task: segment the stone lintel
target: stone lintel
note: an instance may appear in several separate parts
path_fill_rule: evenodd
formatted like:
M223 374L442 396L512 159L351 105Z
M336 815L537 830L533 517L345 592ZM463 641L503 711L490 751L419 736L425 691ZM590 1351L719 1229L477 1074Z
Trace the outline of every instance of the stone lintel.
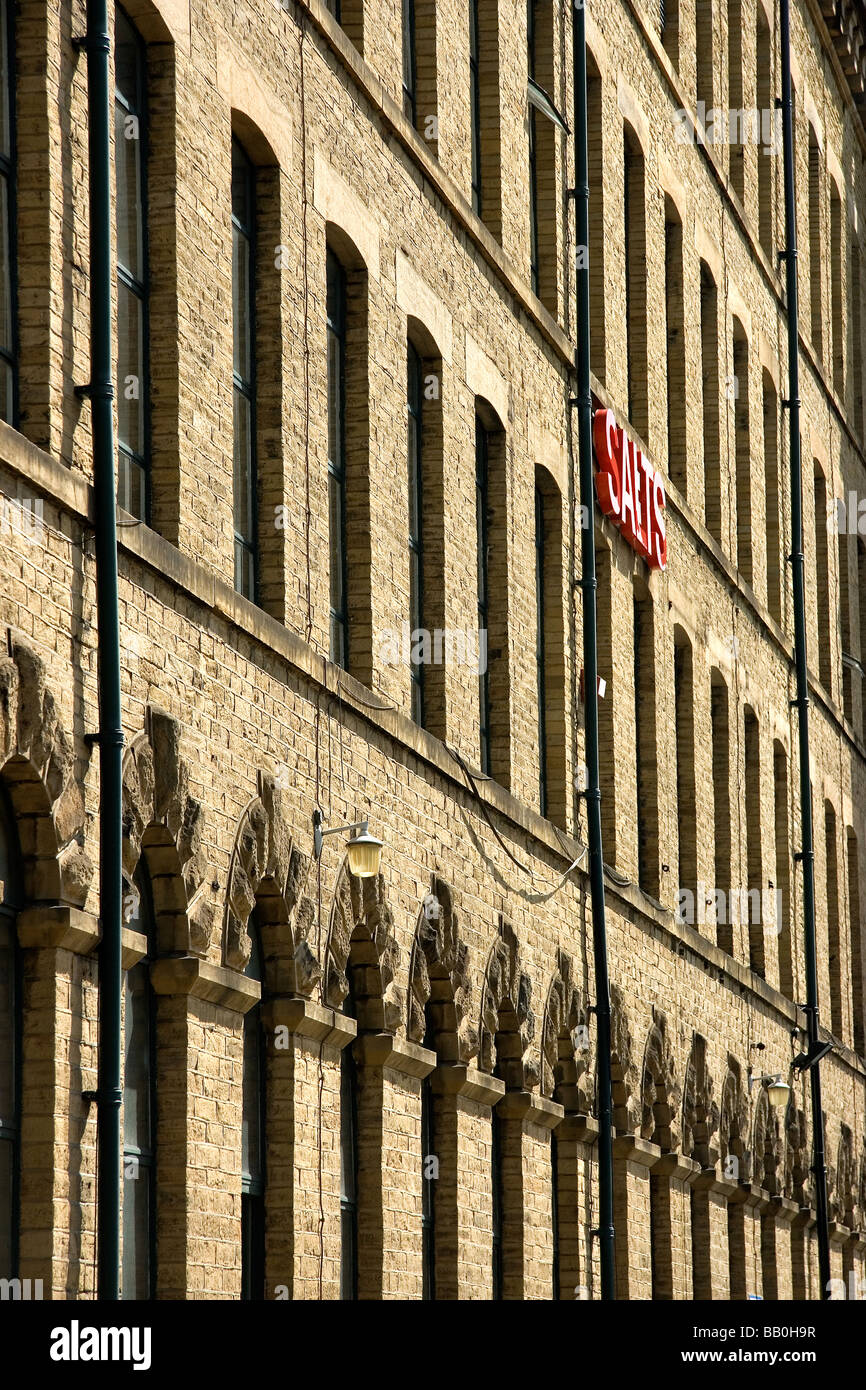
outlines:
M433 1072L436 1066L436 1053L420 1045L388 1033L365 1033L359 1036L354 1046L355 1057L362 1066L386 1068L421 1079Z
M548 1099L523 1090L507 1090L496 1106L497 1113L506 1119L518 1119L527 1124L534 1124L546 1129L554 1129L564 1117L564 1107Z
M21 910L17 915L16 922L19 944L25 948L43 948L66 949L78 954L90 954L100 941L100 930L98 917L79 908L63 905L38 905Z
M500 1100L505 1091L504 1083L498 1079L487 1075L464 1063L438 1065L432 1077L433 1092L437 1094L460 1096L479 1104L492 1106Z
M632 1135L619 1135L614 1138L613 1145L614 1157L651 1169L662 1155L659 1146Z
M147 955L148 947L146 934L136 932L126 927L122 927L122 969L126 972Z
M267 1028L272 1029L284 1026L290 1034L341 1049L357 1037L357 1022L352 1018L301 996L278 996L267 999L263 1006L263 1020Z
M245 1015L262 997L259 983L234 970L212 965L194 956L158 958L151 967L151 983L156 995L188 995Z

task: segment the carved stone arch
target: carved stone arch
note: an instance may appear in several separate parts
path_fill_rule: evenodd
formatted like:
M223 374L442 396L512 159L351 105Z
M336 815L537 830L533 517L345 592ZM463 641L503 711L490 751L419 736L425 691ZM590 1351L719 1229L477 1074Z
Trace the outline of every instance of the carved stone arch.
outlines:
M143 856L151 881L159 953L180 952L206 956L210 946L216 909L212 892L208 887L208 859L203 843L204 814L202 805L189 791L189 768L181 753L182 727L178 720L156 707L148 706L144 731L135 737L125 752L123 766L122 854L124 875L130 883Z
M849 1126L843 1122L840 1128L840 1137L837 1152L836 1177L830 1209L832 1218L841 1225L851 1228L855 1226L855 1208L857 1204L857 1176L854 1152L853 1134Z
M593 1101L592 1080L586 1005L581 992L573 980L571 958L558 948L555 970L548 990L542 1027L540 1087L541 1094L564 1105L567 1112L590 1115ZM575 1031L582 1028L584 1034L575 1041Z
M479 1067L490 1074L497 1073L509 1089L531 1090L538 1084L538 1064L528 1055L535 1031L535 1021L531 1006L531 981L520 965L518 942L512 926L505 918L500 918L497 935L489 952L482 991L479 1037Z
M255 907L261 938L266 988L270 994L309 997L321 977L321 967L309 944L309 933L315 918L315 906L304 890L312 860L295 846L283 805L283 795L272 776L259 776L259 794L247 805L240 819L229 869L223 940L223 964L240 972L246 968L251 954L250 917Z
M433 1036L432 1044L441 1062L467 1064L478 1051L478 1033L471 1016L471 979L469 969L468 947L458 933L459 917L452 890L444 880L435 875L430 893L425 899L419 915L411 954L407 1000L407 1038L421 1045L430 1032Z
M325 956L324 979L324 1002L339 1011L350 992L350 977L359 1027L364 1030L396 1033L404 1014L403 996L395 981L399 963L399 948L394 936L392 911L386 900L384 875L361 879L351 874L345 859L339 872L332 908Z
M746 1145L748 1130L748 1110L742 1082L742 1069L739 1062L729 1053L726 1074L721 1097L719 1131L720 1155L724 1169L729 1158L735 1159L737 1165L736 1176L739 1180L749 1181L751 1171L751 1154Z
M719 1157L718 1133L719 1121L719 1109L713 1097L714 1085L707 1063L707 1039L695 1032L687 1065L683 1097L682 1154L700 1163L702 1168L714 1167Z
M653 1006L651 1023L644 1052L641 1089L641 1137L657 1144L665 1151L675 1151L679 1145L680 1106L682 1095L677 1079L674 1058L665 1013Z
M84 846L85 802L72 745L61 720L57 703L47 683L45 665L41 657L16 636L10 654L0 658L0 769L13 807L23 862L24 894L31 901L60 902L79 907L85 904L94 868Z
M770 1102L766 1087L762 1084L755 1108L752 1171L752 1180L772 1195L778 1195L781 1190L781 1176L780 1172L782 1153L779 1112Z
M797 1202L799 1206L809 1205L810 1165L810 1155L806 1116L804 1111L795 1105L792 1098L787 1110L785 1120L785 1175L784 1196Z
M621 1134L633 1134L640 1122L640 1113L637 1095L639 1080L628 1016L622 993L618 985L611 983L610 988L611 1012L611 1068L613 1115L614 1125Z

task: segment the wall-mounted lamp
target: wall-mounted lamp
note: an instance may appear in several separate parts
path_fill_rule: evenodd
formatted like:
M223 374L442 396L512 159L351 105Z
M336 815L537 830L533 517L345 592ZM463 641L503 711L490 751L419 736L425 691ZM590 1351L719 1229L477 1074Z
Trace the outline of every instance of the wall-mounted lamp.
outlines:
M754 1076L749 1068L748 1079L748 1089L750 1094L755 1083L766 1086L769 1102L775 1108L784 1109L787 1105L791 1089L780 1073L762 1073Z
M314 846L314 857L318 860L321 855L324 837L336 833L357 831L346 843L349 871L358 878L375 878L379 872L383 842L370 834L367 820L323 829L321 812L317 809L313 814Z

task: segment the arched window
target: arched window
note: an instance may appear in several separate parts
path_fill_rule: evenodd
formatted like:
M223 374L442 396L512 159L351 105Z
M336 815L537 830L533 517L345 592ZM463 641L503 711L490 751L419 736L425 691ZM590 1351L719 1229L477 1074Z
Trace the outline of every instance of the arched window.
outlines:
M762 399L765 505L765 536L768 609L780 626L782 622L782 596L781 501L778 440L778 401L774 381L764 368L762 374Z
M17 312L15 156L14 8L10 0L0 0L0 419L14 425L17 421Z
M674 630L674 674L678 853L678 889L681 894L690 894L681 899L683 920L693 925L697 922L697 797L695 773L695 743L694 670L692 644L683 629L677 626Z
M654 899L659 899L659 855L658 756L656 726L655 620L652 594L644 587L636 583L633 596L634 668L634 698L638 881L642 890Z
M330 553L330 659L338 665L348 669L349 633L348 602L348 570L346 550L346 448L345 432L346 398L345 386L346 364L346 275L336 255L329 248L327 256L328 418L329 547Z
M558 309L556 131L563 126L552 102L554 87L555 7L551 0L527 0L527 49L529 108L528 113L531 288L554 316Z
M777 930L779 961L779 988L788 999L794 999L793 959L790 908L790 848L787 756L783 745L777 739L773 746L775 871L774 886L780 916L776 923Z
M410 341L407 353L407 438L409 518L408 533L410 585L410 627L413 633L424 630L424 604L423 581L424 563L423 534L424 498L423 366L420 356ZM412 719L422 728L425 724L425 662L415 657L417 639L412 638L412 656L410 663Z
M742 323L735 316L733 323L733 398L735 453L736 501L737 514L736 523L737 565L744 579L751 585L753 581L751 446L749 371L749 345Z
M832 363L833 388L844 404L845 390L846 345L843 318L843 268L845 264L844 247L844 227L841 196L834 179L830 180L830 227L831 249L830 263L831 291Z
M422 1166L422 1299L433 1301L436 1297L435 1220L435 1186L438 1176L434 1170L438 1163L434 1133L434 1103L431 1077L427 1076L421 1082L421 1144Z
M402 0L402 81L403 113L414 127L417 122L417 61L415 0Z
M729 703L727 686L719 670L713 669L711 673L711 735L714 827L715 907L717 943L721 949L733 955L733 936L729 911L732 882Z
M720 545L722 540L721 501L719 340L718 327L718 293L714 278L707 264L702 261L700 265L700 317L702 385L704 495L704 512L706 528Z
M756 103L760 119L764 120L764 112L775 114L771 96L773 78L772 61L772 44L770 30L762 4L758 2L756 9ZM771 156L771 150L764 143L762 130L762 143L757 152L758 224L760 244L767 255L773 257L773 171L775 160Z
M761 832L761 784L760 737L758 721L753 708L746 706L744 714L745 814L746 842L747 891L745 902L744 924L748 929L750 969L765 978L764 925L762 915L762 892L763 886Z
M846 1002L843 990L842 946L840 924L837 817L831 802L825 801L825 816L826 898L828 965L830 993L830 1028L837 1038L846 1039Z
M472 172L471 173L472 208L485 222L494 236L502 238L502 214L500 139L499 11L498 0L469 0L469 63Z
M146 940L146 954L125 973L123 1138L124 1146L123 1202L122 1291L123 1299L142 1300L156 1297L156 1077L155 1073L156 1001L150 982L150 969L156 947L151 888L148 872L142 860L128 892L134 909L127 926Z
M686 418L686 371L684 317L683 233L680 217L673 200L665 196L665 303L668 459L669 477L684 497L688 497Z
M118 502L138 519L150 518L150 438L148 346L148 308L149 300L146 161L147 116L146 111L147 69L145 44L119 6L115 18L115 158L117 262L117 326Z
M601 77L591 53L587 52L587 134L589 183L590 187L589 256L590 331L593 368L600 382L606 383L606 335L605 314L606 280L604 179L603 94Z
M742 0L728 0L727 10L729 99L728 106L738 124L743 106L743 55ZM736 142L732 139L730 147L730 176L732 185L740 200L744 202L744 130L738 129Z
M821 277L822 273L821 190L821 153L814 127L809 123L808 171L808 223L809 257L810 322L812 344L819 360L823 358L824 351Z
M854 829L848 826L846 833L848 884L849 923L851 946L852 1009L854 1050L862 1057L866 1054L866 1012L863 1007L866 996L864 977L863 926L860 913L860 881L858 840Z
M232 138L232 230L234 443L233 460L234 572L235 589L250 600L256 600L258 586L256 535L257 485L256 441L255 260L256 184L255 168L238 140Z
M502 1130L503 1122L495 1105L491 1112L491 1181L492 1203L492 1299L498 1301L504 1299L503 1221L503 1137Z
M0 1278L16 1278L18 1273L20 1144L20 1100L21 986L15 911L21 906L20 857L16 830L5 791L0 787Z
M341 1300L354 1300L358 1298L358 1084L357 1069L351 1042L342 1048L340 1076L340 1182L341 1238L340 1295ZM356 1016L351 988L342 1010L350 1017Z
M347 239L338 232L339 254L329 243L326 256L328 483L330 621L330 659L368 686L372 684L371 522L369 488L370 417L369 412L368 279L365 265Z
M475 420L477 597L479 673L479 737L481 770L509 790L511 766L510 720L511 698L509 675L507 614L508 609L507 486L505 463L505 435L497 416L487 402L477 401Z
M536 468L535 507L536 677L536 689L538 716L539 807L541 814L561 825L564 824L566 805L564 752L565 740L565 681L562 584L562 513L561 494L552 477L542 468Z
M704 114L698 117L706 124L706 113L714 107L714 86L715 76L714 53L714 27L713 0L696 0L695 7L696 88L696 98L698 103L704 103Z
M623 190L627 355L628 418L643 439L648 439L647 286L647 263L644 154L635 132L627 124L624 128L624 186Z
M664 48L675 69L679 70L679 0L659 0L659 28Z
M816 458L813 462L814 474L814 521L815 577L817 612L817 634L819 677L829 696L833 695L831 633L831 617L829 559L830 532L828 528L827 480L819 463Z
M242 1300L259 1301L265 1299L265 1111L266 1055L260 1000L243 1017L242 1134L241 1176L242 1180L241 1216ZM263 965L258 927L253 914L248 927L252 945L250 957L245 972L248 977L263 984Z

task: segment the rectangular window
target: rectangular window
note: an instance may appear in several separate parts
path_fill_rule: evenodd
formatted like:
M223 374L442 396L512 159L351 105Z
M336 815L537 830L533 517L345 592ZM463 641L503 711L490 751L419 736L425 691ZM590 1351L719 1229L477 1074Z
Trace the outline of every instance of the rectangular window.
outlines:
M407 435L409 512L410 624L413 633L423 628L423 547L422 526L423 504L423 439L422 428L423 368L421 358L411 343L408 348L407 377ZM410 666L412 689L412 719L423 728L425 721L425 670L423 662L412 659Z
M122 10L117 8L115 35L115 158L117 262L117 344L118 502L123 508L144 521L149 515L149 387L147 365L148 335L147 210L144 143L146 128L146 53L144 44Z
M125 976L123 1138L124 1153L122 1231L122 1296L124 1300L148 1300L156 1296L156 1167L155 997L150 982L150 957L146 955L127 971ZM134 896L138 906L129 927L147 937L149 952L153 942L153 919L150 887L141 870L136 878Z
M330 570L330 660L348 670L348 582L346 540L346 463L345 418L346 333L346 275L334 252L328 251L327 260L328 432L329 536Z
M256 533L255 365L254 310L255 260L255 175L253 167L237 140L232 140L233 331L234 458L233 463L234 583L238 592L255 602L257 592Z
M487 633L489 624L489 501L488 492L489 436L480 418L476 416L476 439L475 443L476 473L477 588L478 628L479 642L483 633ZM485 669L479 676L480 765L483 773L491 775L491 743L490 692L488 663L484 663Z
M0 418L13 425L17 423L17 367L15 190L14 111L15 89L12 57L14 28L13 9L8 0L0 0Z
M435 1265L434 1232L435 1208L434 1185L437 1179L428 1170L428 1160L435 1157L433 1114L434 1101L430 1077L426 1077L422 1082L421 1100L422 1200L422 1299L434 1300L436 1296L435 1287Z

